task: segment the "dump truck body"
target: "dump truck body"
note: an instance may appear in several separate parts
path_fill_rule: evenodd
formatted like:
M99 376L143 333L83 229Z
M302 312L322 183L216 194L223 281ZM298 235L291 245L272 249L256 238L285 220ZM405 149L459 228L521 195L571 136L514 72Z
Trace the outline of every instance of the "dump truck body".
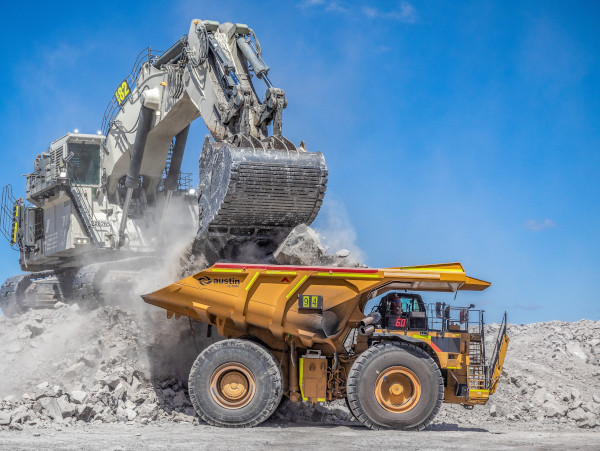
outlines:
M453 292L459 290L481 291L490 286L487 282L467 276L459 262L449 264L377 269L229 264L219 264L142 297L146 302L166 309L168 317L184 315L215 326L222 336L232 340L247 339L260 343L271 353L282 372L282 394L295 401L321 402L347 397L354 413L361 412L360 390L351 385L362 378L361 368L380 365L390 359L405 363L381 369L390 372L381 380L372 380L377 403L372 413L376 416L378 408L391 418L366 422L369 427L422 428L437 411L434 391L439 390L439 401L468 405L485 404L492 389L492 375L500 372L506 347L492 358L494 369L485 360L483 312L470 307L458 308L439 303L426 305L417 292ZM418 421L397 420L417 408L425 412L420 416ZM364 312L367 301L380 297L379 304L368 316ZM237 370L231 369L239 380L250 380ZM371 379L382 371L374 370L364 378ZM438 385L425 389L433 379ZM504 335L498 339L507 343L508 338ZM212 392L219 393L216 381ZM206 408L195 403L196 410ZM226 425L214 420L213 424ZM417 371L409 369L414 364Z

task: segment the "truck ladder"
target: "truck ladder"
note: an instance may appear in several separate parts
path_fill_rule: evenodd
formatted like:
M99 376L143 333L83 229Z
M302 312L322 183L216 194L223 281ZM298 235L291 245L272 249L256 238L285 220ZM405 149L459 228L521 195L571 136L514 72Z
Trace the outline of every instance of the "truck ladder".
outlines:
M467 380L468 390L468 400L475 403L485 403L489 396L489 391L487 385L485 360L483 354L483 349L482 334L472 334L470 338L469 349L469 359Z

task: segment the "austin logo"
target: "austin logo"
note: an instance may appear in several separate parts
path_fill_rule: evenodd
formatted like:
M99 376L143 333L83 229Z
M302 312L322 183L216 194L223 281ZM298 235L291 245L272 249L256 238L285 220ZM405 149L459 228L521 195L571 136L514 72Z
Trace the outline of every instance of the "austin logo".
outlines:
M232 287L239 287L240 283L239 279L233 278L211 278L207 276L203 276L198 278L198 282L203 286L211 284L211 283L224 285Z
M203 276L198 279L198 280L201 285L207 285L211 283L211 279L210 278L206 276Z

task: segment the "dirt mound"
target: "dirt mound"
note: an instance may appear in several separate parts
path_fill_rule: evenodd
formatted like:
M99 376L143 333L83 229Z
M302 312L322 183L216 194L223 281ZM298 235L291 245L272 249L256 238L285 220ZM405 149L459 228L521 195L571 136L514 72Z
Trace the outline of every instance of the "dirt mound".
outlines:
M572 323L555 321L543 323L534 323L520 326L509 324L508 331L510 342L502 376L497 392L491 399L488 405L468 411L459 406L446 404L438 416L438 421L462 424L484 424L490 422L536 426L551 426L555 428L600 428L600 322L582 320ZM489 325L486 329L488 340L494 339L498 331L498 325ZM492 349L489 340L487 349Z

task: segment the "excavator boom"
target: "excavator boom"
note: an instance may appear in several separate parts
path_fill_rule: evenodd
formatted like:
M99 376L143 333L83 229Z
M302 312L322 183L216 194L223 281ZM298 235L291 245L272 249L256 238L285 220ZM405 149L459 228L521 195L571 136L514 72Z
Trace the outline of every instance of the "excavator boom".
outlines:
M169 146L174 138L173 158L180 162L186 147L179 135L199 116L204 120L213 140L206 138L199 164L199 228L194 248L213 262L223 255L234 257L230 250L248 241L255 243L263 254L271 253L295 225L313 222L321 206L327 182L327 168L322 154L309 152L302 146L297 147L282 135L282 110L286 107L285 93L272 85L267 74L269 69L262 59L259 43L251 29L243 24L219 23L194 19L191 24L189 32L159 57L142 64L133 87L126 81L122 87L126 93L115 116L109 120L106 147L113 160L107 168L109 196L123 182L127 189L122 205L119 246L123 245L127 227L129 203L135 189L144 188L148 197L155 190L161 179ZM266 96L261 100L252 81L253 74L265 82ZM167 184L166 191L173 190L173 184ZM269 125L274 133L269 136Z

